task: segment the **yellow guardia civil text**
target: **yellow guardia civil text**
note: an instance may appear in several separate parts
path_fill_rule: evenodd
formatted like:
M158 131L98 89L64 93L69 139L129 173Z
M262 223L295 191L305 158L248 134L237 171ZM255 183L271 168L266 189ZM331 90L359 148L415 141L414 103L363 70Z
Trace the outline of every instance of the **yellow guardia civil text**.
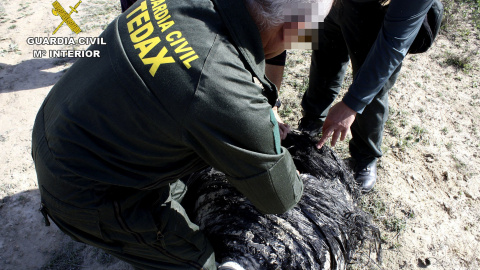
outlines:
M175 59L172 57L173 53L169 49L170 47L186 68L190 70L192 62L199 58L194 49L189 44L186 38L181 31L170 29L176 23L171 17L165 0L150 0L151 9L154 15L154 23L151 19L147 4L147 0L144 0L137 8L133 10L126 16L127 20L127 27L131 40L134 45L135 50L139 51L138 56L145 66L150 66L149 73L154 77L159 67L163 64L168 64L175 63ZM153 23L157 24L161 31L162 37L154 35L154 27ZM149 52L155 48L159 49L159 53L153 57L146 57Z

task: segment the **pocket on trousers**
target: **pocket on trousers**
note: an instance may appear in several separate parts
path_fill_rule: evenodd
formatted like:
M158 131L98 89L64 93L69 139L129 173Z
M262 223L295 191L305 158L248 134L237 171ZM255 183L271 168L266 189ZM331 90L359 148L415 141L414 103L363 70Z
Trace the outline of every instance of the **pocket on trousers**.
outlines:
M85 242L85 239L91 239L92 236L99 240L103 240L103 235L100 228L99 215L99 211L96 209L90 209L80 208L62 201L51 194L41 185L41 198L48 214L64 232L78 240Z
M199 256L198 252L202 254L207 251L209 245L208 241L197 225L191 222L182 206L174 200L172 200L160 207L161 211L156 219L159 221L157 225L158 229L156 244L160 246L160 247L181 258L190 258ZM196 252L198 256L194 256Z

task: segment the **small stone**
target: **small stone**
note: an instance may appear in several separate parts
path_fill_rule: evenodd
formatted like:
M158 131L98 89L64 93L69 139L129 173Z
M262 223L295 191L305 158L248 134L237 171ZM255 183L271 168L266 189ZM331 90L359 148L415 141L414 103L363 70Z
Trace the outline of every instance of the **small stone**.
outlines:
M422 268L426 268L431 265L431 262L429 258L427 258L424 260L420 258L417 259L418 262L418 266Z
M432 163L436 160L435 159L434 155L429 153L430 154L425 154L424 157L425 155L426 162L431 163Z
M444 171L442 174L443 178L444 181L448 181L449 179L449 172L448 171Z
M468 191L464 191L465 196L468 198L473 199L473 197Z
M452 209L451 206L450 207L447 203L443 202L443 206L445 211L449 214L451 214Z

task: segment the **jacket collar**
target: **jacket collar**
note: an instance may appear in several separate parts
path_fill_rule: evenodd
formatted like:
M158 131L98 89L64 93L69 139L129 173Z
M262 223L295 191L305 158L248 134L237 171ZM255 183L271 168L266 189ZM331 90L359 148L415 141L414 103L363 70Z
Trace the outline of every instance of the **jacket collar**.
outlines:
M230 34L235 46L237 47L246 60L249 66L264 88L265 95L268 99L269 103L273 106L278 98L276 87L265 75L265 58L260 34L256 25L246 7L243 0L212 0L216 7Z

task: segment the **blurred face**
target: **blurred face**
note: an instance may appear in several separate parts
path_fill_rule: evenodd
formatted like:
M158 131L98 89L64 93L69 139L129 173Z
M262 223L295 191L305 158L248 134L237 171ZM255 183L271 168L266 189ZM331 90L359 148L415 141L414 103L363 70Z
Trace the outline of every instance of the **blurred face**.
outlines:
M318 49L318 28L319 23L293 22L286 22L284 29L284 41L286 49Z
M334 0L323 0L318 2L312 3L292 2L290 6L285 11L284 41L286 49L318 49L318 29L323 28L323 23L330 10Z
M290 7L285 10L285 23L281 25L268 30L261 33L262 42L266 59L272 58L287 49L318 49L318 29L323 27L323 23L324 19L330 11L333 0L325 0L319 3L293 3Z
M275 57L287 49L314 49L318 48L318 30L312 23L298 22L290 22L260 33L263 45L266 60Z

